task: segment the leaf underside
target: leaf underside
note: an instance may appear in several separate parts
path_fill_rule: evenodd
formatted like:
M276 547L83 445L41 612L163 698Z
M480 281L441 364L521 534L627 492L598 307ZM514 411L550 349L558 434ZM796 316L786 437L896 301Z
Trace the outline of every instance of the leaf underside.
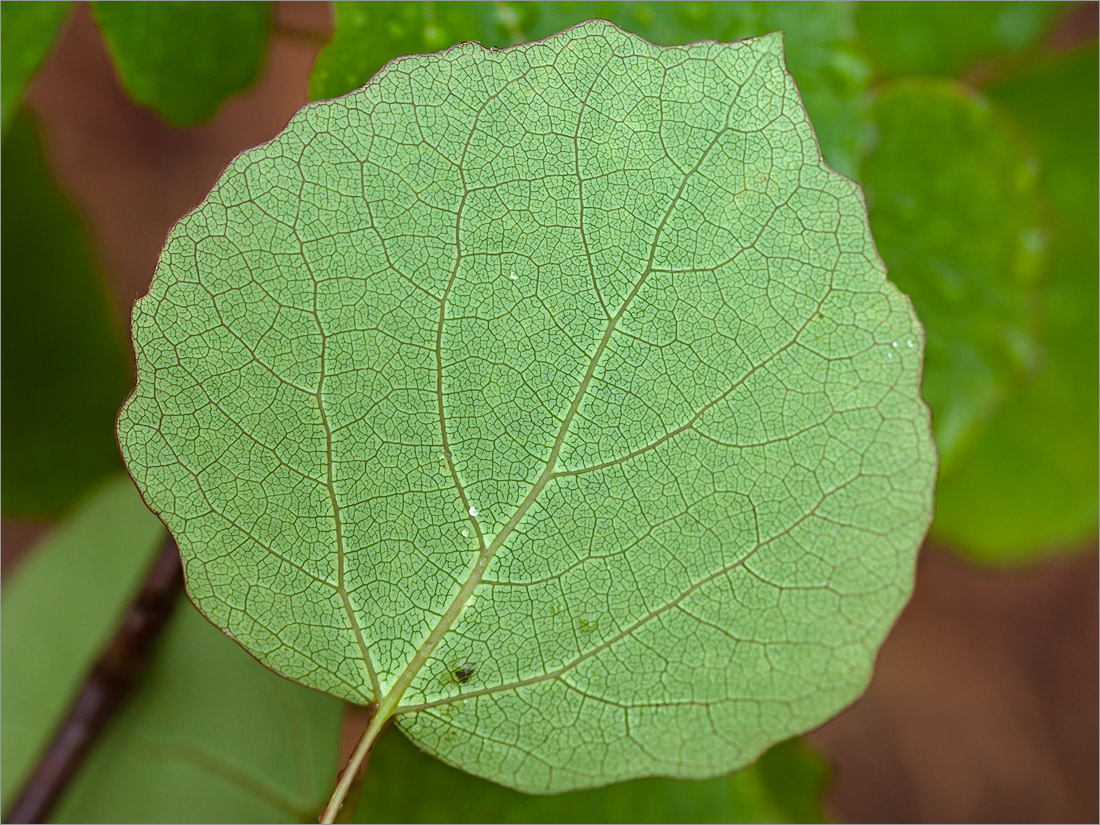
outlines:
M810 0L797 4L773 3L662 3L598 0L559 2L531 2L507 0L485 3L386 2L382 0L344 0L334 5L334 31L332 39L318 55L310 74L311 100L341 96L365 84L386 62L401 55L436 51L459 41L476 41L489 48L502 48L547 37L597 15L658 45L675 45L705 39L733 41L771 31L783 31L788 69L798 83L800 95L811 117L824 157L832 167L846 173L855 170L867 128L864 99L871 69L856 38L854 19L857 4Z
M919 384L923 336L909 303L883 276L857 186L825 166L774 34L738 43L657 48L602 21L590 21L545 41L497 52L472 44L393 62L357 93L305 107L276 139L235 159L202 205L178 224L168 239L149 294L133 310L139 385L118 420L124 457L145 498L179 540L191 597L207 616L278 673L353 701L392 703L399 726L423 748L465 770L531 793L561 791L647 775L710 777L748 763L769 745L824 721L864 689L876 649L911 590L914 556L930 517L935 454Z

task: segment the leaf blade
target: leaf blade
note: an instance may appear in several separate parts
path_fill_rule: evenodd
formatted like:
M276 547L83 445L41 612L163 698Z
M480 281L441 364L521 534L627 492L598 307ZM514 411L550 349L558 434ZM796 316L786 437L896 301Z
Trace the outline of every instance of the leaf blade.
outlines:
M659 45L674 45L701 40L734 41L782 29L788 46L791 71L799 85L827 161L844 174L854 174L867 127L863 98L870 72L869 65L856 41L853 4L808 2L796 7L776 3L654 4L628 2L502 2L471 4L407 2L341 2L335 6L335 37L315 61L310 81L311 100L330 98L347 93L367 82L388 61L403 55L437 51L452 42L473 41L494 49L546 37L592 18L604 18Z
M871 245L859 189L824 165L775 34L733 45L652 46L599 20L541 42L499 53L471 45L396 61L358 94L305 108L282 136L236 160L206 202L171 234L149 296L134 308L139 384L119 419L120 441L134 477L179 539L192 597L273 669L351 700L377 699L419 745L464 769L523 790L547 793L645 775L714 776L754 760L768 745L820 722L864 689L874 652L911 588L912 556L927 526L935 460L918 387L922 336L909 303L887 282ZM225 596L258 580L272 585L242 613ZM833 561L800 561L808 545Z

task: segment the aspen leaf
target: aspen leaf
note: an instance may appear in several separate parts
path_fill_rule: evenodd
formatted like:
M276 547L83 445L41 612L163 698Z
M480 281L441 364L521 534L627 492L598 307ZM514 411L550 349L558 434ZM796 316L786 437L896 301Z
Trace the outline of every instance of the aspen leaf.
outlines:
M205 201L170 233L150 291L132 315L139 383L118 420L124 459L149 504L177 537L194 603L263 662L288 677L359 703L375 701L418 746L465 770L527 792L557 792L649 775L712 777L749 763L770 745L823 722L864 690L876 649L911 591L914 557L930 518L935 457L927 409L919 395L923 334L908 300L884 278L857 185L825 166L775 33L737 43L658 48L603 21L590 21L544 41L496 52L471 43L393 62L357 93L305 107L276 139L236 158Z

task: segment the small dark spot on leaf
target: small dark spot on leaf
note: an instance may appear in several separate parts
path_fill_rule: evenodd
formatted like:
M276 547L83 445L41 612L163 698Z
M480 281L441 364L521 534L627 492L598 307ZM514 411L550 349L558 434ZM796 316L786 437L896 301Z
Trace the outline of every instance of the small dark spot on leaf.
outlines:
M456 669L453 672L454 679L460 684L465 684L472 678L475 669L472 663L467 662L461 665Z

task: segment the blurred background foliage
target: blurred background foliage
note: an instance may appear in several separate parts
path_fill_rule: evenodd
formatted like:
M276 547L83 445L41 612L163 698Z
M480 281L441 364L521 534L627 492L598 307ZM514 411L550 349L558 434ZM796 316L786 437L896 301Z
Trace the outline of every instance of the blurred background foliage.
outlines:
M271 44L298 42L307 56L294 105L352 92L393 58L473 40L498 48L545 37L590 17L605 17L657 44L739 39L782 29L789 63L829 164L863 184L875 239L892 279L911 297L928 332L925 383L942 460L932 541L976 565L1025 571L1063 556L1096 553L1098 424L1097 49L1095 3L517 3L337 2L321 27L296 26L293 4L235 3L6 3L0 4L2 47L2 412L4 551L2 804L9 804L164 539L163 529L121 474L112 421L133 380L119 293L132 300L103 250L110 244L87 224L91 210L69 194L74 184L56 169L61 137L51 141L32 82L59 40L92 30L131 106L141 107L133 122L158 137L157 156L171 164L186 134L204 141L208 122L231 119L232 101L247 98L282 59ZM338 701L272 676L181 601L139 689L103 737L54 814L56 821L312 821L339 766L344 709ZM344 811L351 821L801 821L826 819L827 761L802 741L784 742L743 772L701 783L648 780L553 798L527 798L452 770L389 732L379 747L356 804ZM277 132L278 122L258 138L241 125L218 163ZM10 536L40 536L16 569ZM192 206L213 182L214 169L193 188ZM79 72L60 81L80 87Z

